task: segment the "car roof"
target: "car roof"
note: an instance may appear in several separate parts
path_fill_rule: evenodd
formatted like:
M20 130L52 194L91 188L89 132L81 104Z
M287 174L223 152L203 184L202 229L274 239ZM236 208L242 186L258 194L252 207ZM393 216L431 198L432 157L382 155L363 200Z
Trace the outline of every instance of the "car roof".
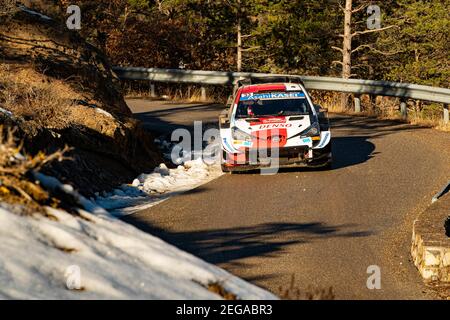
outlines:
M296 83L266 83L262 84L246 85L241 87L241 93L253 93L267 91L303 91L303 89L301 85Z

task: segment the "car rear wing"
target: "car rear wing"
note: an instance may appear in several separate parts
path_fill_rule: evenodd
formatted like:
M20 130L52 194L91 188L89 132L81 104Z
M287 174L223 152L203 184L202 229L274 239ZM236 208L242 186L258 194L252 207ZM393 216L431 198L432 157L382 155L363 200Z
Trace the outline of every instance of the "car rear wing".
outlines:
M234 86L238 88L245 85L261 84L268 83L293 83L300 84L304 87L304 84L300 76L274 76L266 77L268 76L264 77L250 77L237 80Z

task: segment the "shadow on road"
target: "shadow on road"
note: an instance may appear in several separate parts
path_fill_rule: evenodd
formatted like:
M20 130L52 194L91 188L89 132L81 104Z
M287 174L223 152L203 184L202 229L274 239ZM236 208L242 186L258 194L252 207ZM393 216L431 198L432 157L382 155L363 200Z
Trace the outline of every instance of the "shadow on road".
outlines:
M273 256L284 248L291 245L306 243L327 238L354 237L363 237L374 234L370 231L347 231L351 228L355 229L354 225L329 226L321 222L303 223L270 223L251 226L223 229L182 232L172 232L161 229L142 219L137 215L123 217L123 220L146 232L158 237L213 264L236 262L241 259L256 256ZM284 239L283 242L276 239Z
M375 144L370 141L378 138L384 136L397 133L401 131L411 131L415 130L426 129L426 127L409 125L399 120L382 120L374 118L337 115L333 115L331 119L332 133L333 169L338 169L360 164L369 160L377 154ZM281 169L280 172L286 172L311 170L313 171L317 169L301 168L289 168L285 169Z
M427 127L417 125L413 125L405 123L400 120L383 120L372 117L338 115L334 114L331 119L332 132L333 131L341 133L346 133L346 135L352 135L354 134L362 136L366 136L370 138L374 138L396 133L403 131L410 131L422 129L427 129Z
M175 130L181 128L186 129L193 133L194 121L202 121L203 126L218 126L218 115L224 108L224 106L219 104L200 104L186 105L178 106L165 105L161 108L151 111L140 112L134 113L134 117L140 120L144 123L144 127L149 130L170 137L170 134Z
M368 141L369 137L365 136L346 136L342 137L337 137L333 138L332 142L333 160L333 169L338 169L355 165L363 163L371 159L374 155L375 146L372 142Z
M377 153L375 152L375 145L371 142L367 140L371 137L365 136L345 136L341 137L336 137L332 138L332 142L333 162L332 169L326 169L306 167L300 167L280 168L278 172L282 173L326 170L326 171L339 169L363 163L374 157ZM260 170L256 169L247 171L237 172L237 174L256 174L260 172Z

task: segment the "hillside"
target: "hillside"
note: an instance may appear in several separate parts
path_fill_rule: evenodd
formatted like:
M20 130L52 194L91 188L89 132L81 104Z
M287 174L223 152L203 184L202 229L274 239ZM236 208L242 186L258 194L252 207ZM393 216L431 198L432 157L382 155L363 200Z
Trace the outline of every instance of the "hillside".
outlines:
M151 171L161 160L153 144L153 137L144 131L138 121L132 118L109 64L102 52L88 43L75 33L69 31L63 24L26 10L18 10L0 25L0 124L16 128L16 135L25 140L25 151L32 154L42 151L49 153L68 145L74 149L67 155L74 161L64 161L49 168L46 172L79 189L87 195L130 181L138 174Z
M172 246L116 218L89 199L93 193L106 190L131 181L139 174L150 172L162 161L151 137L131 115L107 60L100 51L75 34L65 30L58 22L36 12L23 8L7 12L7 18L0 26L0 291L0 299L275 299L274 295ZM193 164L190 168L181 166L170 174L164 175L172 183L177 182L177 176L186 185L193 177L207 178L208 172L192 170ZM147 186L165 181L156 169L145 181Z

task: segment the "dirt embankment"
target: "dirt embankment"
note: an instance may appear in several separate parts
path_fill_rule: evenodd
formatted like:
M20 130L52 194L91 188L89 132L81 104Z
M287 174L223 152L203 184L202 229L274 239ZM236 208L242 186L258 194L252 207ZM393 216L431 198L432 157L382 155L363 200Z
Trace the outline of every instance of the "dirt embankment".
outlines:
M138 173L151 171L161 160L152 138L131 115L107 60L100 51L85 41L74 31L68 30L65 25L55 20L49 20L22 10L18 10L6 19L1 16L0 31L0 123L16 128L18 136L24 139L26 151L33 154L43 150L49 153L66 145L73 147L73 151L69 154L73 160L55 164L46 171L64 182L70 183L87 195L110 188L118 184L131 181Z

